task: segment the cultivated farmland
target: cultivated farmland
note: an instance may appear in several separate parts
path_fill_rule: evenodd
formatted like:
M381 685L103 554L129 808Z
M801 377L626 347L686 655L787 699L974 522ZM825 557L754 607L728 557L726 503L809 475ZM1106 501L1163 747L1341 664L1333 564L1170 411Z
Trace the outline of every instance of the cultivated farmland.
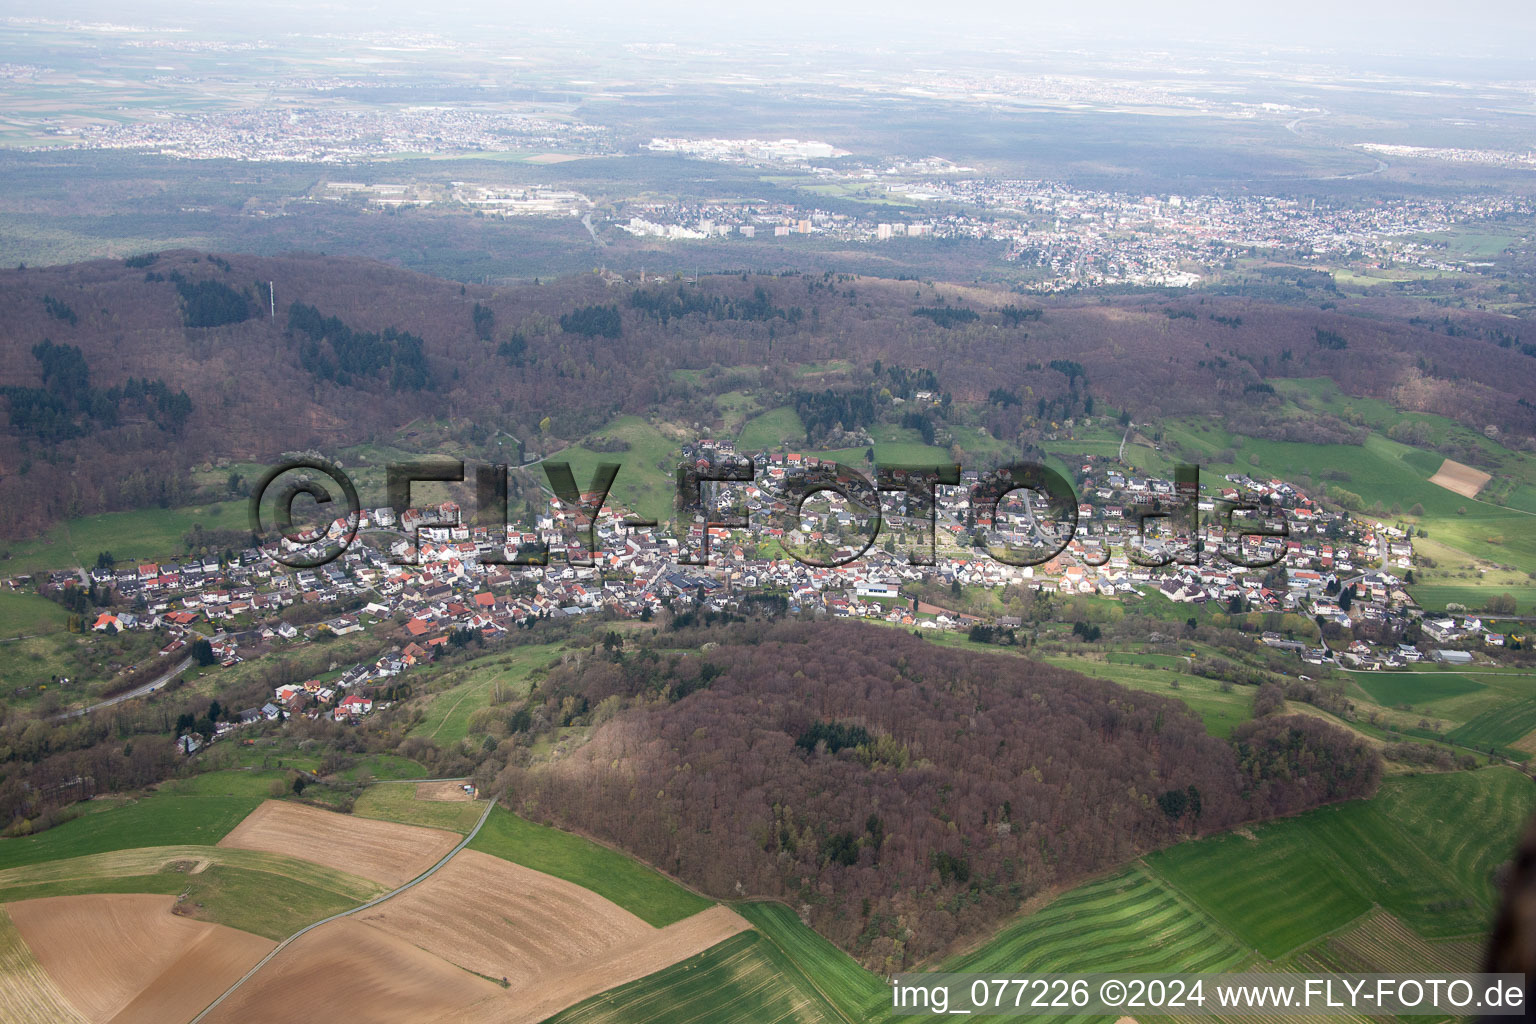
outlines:
M654 927L663 927L706 909L712 902L627 856L572 833L528 821L497 806L471 845L475 849L585 887L626 909Z
M1492 709L1473 718L1449 734L1451 741L1481 750L1511 745L1536 728L1536 696Z
M310 1020L355 1019L386 1022L427 1020L484 1021L499 1024L534 1024L564 1008L616 985L639 979L704 950L750 927L728 908L715 907L658 930L587 889L483 853L463 851L427 881L357 916L330 923L299 940L215 1013L214 1021L278 1020L283 1008ZM356 974L395 995L386 1002L351 987ZM384 978L383 970L411 976ZM488 987L473 976L496 982Z
M844 1019L821 997L780 950L760 934L747 931L705 952L643 979L596 996L551 1018L547 1024L654 1024L672 1019L694 1024L843 1024Z
M515 990L529 995L545 977L600 960L617 948L635 944L654 930L638 918L587 889L473 850L463 851L427 881L358 916L357 920L406 940L442 958L483 976L507 980Z
M258 796L185 796L164 790L115 806L104 802L87 804L81 817L34 836L0 840L0 869L102 852L174 844L210 844L218 842L262 802Z
M454 833L338 814L311 807L267 800L218 844L230 848L264 850L296 857L352 873L389 886L397 886L419 875L449 852L459 840Z
M408 941L348 918L320 927L298 939L209 1015L207 1024L292 1024L296 1022L366 1021L370 1024L413 1024L441 1020L463 1021L470 1008L483 1000L502 997L501 985L479 978L420 949Z
M175 894L184 896L180 909L184 914L279 940L305 924L359 904L385 891L380 884L306 861L269 852L207 846L175 846L116 851L0 871L0 899L14 901L53 896L117 892Z
M0 907L0 1017L13 1024L85 1024L85 1018L74 1011L23 940L7 912Z
M1447 458L1443 462L1437 472L1428 481L1465 497L1473 498L1487 485L1491 478L1490 474Z
M185 1020L196 1013L272 948L271 941L226 927L193 921L171 913L176 900L170 896L116 895L58 897L10 904L7 910L22 938L68 1002L86 1021L120 1024L161 1024L169 1020Z
M1473 773L1390 779L1375 799L1325 807L1290 819L1257 826L1245 834L1232 833L1188 843L1148 856L1147 864L1267 959L1297 950L1360 917L1374 905L1384 907L1425 938L1452 938L1484 932L1493 912L1492 870L1512 852L1520 829L1536 805L1536 795L1514 770L1493 768Z

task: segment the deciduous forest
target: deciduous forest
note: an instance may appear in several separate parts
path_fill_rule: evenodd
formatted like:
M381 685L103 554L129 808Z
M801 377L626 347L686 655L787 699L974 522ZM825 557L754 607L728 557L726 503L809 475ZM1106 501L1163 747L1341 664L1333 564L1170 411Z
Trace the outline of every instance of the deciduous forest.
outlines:
M677 633L705 650L613 646L549 673L529 700L543 722L590 711L605 722L569 756L504 772L515 807L532 816L576 828L622 847L718 897L771 896L789 900L821 932L873 967L900 968L980 933L1034 895L1189 836L1373 792L1380 778L1380 758L1358 739L1313 717L1274 715L1238 728L1230 743L1210 736L1182 703L1031 661L942 648L889 628L833 623L750 624Z

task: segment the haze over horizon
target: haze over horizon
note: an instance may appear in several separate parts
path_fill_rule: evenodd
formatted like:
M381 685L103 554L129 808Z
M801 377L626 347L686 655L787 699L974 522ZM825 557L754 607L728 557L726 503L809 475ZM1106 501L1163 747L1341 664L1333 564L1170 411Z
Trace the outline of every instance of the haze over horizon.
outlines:
M1480 56L1531 63L1536 43L1536 16L1520 0L1476 0L1451 7L1416 0L1408 4L1374 0L1344 6L1312 0L1284 5L1231 5L1208 0L1186 0L1156 5L1110 0L1087 12L1056 5L967 0L940 8L912 2L828 6L800 0L775 5L771 13L749 8L727 8L700 0L644 6L608 0L587 0L559 6L490 4L479 0L447 10L397 2L304 4L285 2L238 5L224 1L193 6L161 0L139 5L131 12L96 0L73 0L45 10L12 2L0 5L3 16L15 20L77 20L271 36L308 32L418 31L465 39L524 32L529 38L567 33L595 41L674 42L706 45L803 43L808 49L829 45L908 49L1018 49L1021 53L1060 48L1107 52L1156 49L1285 55L1467 58Z

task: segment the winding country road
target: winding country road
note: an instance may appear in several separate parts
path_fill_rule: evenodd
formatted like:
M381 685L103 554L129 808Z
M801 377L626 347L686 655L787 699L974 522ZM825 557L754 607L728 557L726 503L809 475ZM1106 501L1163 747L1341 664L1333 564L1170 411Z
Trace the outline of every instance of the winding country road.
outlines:
M428 879L468 846L482 828L496 804L494 800L488 800L486 808L476 825L455 848L425 872L401 886L358 906L306 926L282 941L230 987L188 1023L199 1024L231 995L254 976L288 946L304 935L324 925L368 910L414 887Z
M185 671L192 663L193 659L189 654L178 664L150 682L92 705L59 714L55 719L64 719L82 716L90 712L155 692Z

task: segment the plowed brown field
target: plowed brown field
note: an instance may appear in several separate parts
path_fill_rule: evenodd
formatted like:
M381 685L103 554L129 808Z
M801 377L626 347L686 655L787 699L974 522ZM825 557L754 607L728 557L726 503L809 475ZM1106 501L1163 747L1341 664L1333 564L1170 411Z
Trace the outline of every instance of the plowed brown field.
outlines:
M733 912L720 906L658 930L634 915L581 886L472 850L465 850L429 880L359 916L358 920L407 940L441 958L480 975L509 981L507 995L517 1007L501 1006L487 1019L536 1021L586 997L643 976L699 952L749 926Z
M161 895L110 894L43 898L8 904L6 909L33 954L75 1010L91 1024L155 1024L189 1019L276 945L265 938L222 926L173 915L174 897Z
M358 919L411 942L462 967L493 978L505 978L518 989L532 987L548 972L605 956L616 948L632 945L657 932L639 918L585 888L474 850L465 850L428 881L364 913Z
M1474 498L1491 479L1490 474L1450 459L1445 459L1437 472L1430 478L1430 482L1469 498Z
M533 1024L592 995L645 976L702 951L750 926L731 910L719 906L659 930L583 887L468 849L426 881L364 913L323 926L291 945L213 1014L207 1024L323 1024L342 1019L381 1024ZM507 980L507 988L481 979Z
M601 959L551 971L532 990L508 990L500 1007L484 1002L463 1018L464 1024L536 1024L561 1010L614 987L640 979L705 950L750 927L749 923L727 907L716 906L662 929L654 930L638 943L616 948Z
M207 1017L207 1024L339 1024L344 1021L371 1024L457 1024L475 1003L505 995L500 986L472 975L400 939L350 918L319 927L295 941Z
M416 785L414 796L416 800L452 802L467 802L472 799L469 793L462 788L463 784L455 781L420 783Z
M286 802L266 801L219 842L218 846L269 851L293 856L347 872L393 887L411 880L444 857L462 838L446 831L351 816Z

